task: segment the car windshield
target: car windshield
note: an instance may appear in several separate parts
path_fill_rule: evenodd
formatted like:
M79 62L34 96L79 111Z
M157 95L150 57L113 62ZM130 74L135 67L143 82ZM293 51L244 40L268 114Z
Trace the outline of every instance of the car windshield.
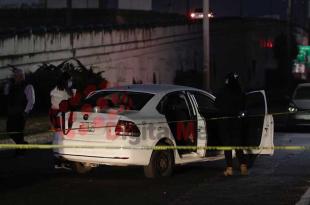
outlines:
M310 87L301 87L297 89L295 95L295 97L293 98L298 99L309 99L310 101Z
M137 111L141 110L150 99L154 96L153 94L137 92L119 91L102 91L90 96L90 97L86 98L84 102L81 104L80 108L81 110L90 109L96 112L105 112L110 109L115 109L121 111L121 112L126 111Z

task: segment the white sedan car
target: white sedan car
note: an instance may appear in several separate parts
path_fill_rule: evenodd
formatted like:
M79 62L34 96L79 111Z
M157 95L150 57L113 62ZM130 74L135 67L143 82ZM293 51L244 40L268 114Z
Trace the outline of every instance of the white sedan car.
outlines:
M174 166L188 163L219 159L223 158L223 152L212 152L205 149L209 146L219 145L216 127L216 120L211 119L217 115L214 103L215 97L207 92L195 88L172 85L131 85L97 91L90 94L83 103L79 111L66 113L62 120L61 130L55 133L53 144L62 146L53 150L56 158L61 161L69 162L76 171L82 173L88 171L93 167L100 165L120 166L139 165L144 167L146 177L170 176ZM266 154L273 154L273 117L268 114L266 99L264 91L256 91L247 94L246 111L250 118L246 120L245 131L247 146L256 146L262 149L249 150L253 153ZM190 149L152 149L156 146L170 146L183 148L190 145Z

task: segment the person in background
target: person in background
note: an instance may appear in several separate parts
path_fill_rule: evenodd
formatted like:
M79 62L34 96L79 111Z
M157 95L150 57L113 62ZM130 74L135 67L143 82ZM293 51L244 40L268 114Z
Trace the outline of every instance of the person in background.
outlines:
M244 106L245 96L243 92L239 81L239 77L237 73L229 73L225 78L225 84L223 88L219 92L216 98L215 103L216 106L222 119L218 121L219 130L219 134L222 146L243 146L242 120L240 116L243 112ZM224 151L226 163L227 166L224 172L224 176L229 176L233 175L233 167L232 150ZM246 160L244 155L243 150L235 150L240 166L240 170L242 175L247 175L248 173Z
M33 86L29 83L27 83L25 79L25 75L24 70L13 67L12 71L13 73L13 79L9 83L5 85L4 91L4 95L7 96L7 131L11 139L17 144L28 144L24 139L24 133L25 125L27 117L33 109L35 102L35 94ZM23 150L17 150L15 155L20 155L24 154Z
M65 71L57 81L57 85L55 87L50 93L51 101L51 107L49 113L51 123L53 128L55 129L60 128L60 122L58 119L58 114L64 109L68 110L69 108L69 100L73 97L75 93L75 89L72 89L73 81L72 83L72 78L69 73L66 72Z

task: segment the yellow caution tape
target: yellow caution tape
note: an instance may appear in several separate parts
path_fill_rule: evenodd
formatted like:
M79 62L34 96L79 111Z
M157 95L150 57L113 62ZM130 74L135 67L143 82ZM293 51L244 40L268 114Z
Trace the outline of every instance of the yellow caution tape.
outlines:
M232 150L239 150L237 149L244 150L280 150L310 150L310 146L280 146L268 147L246 146L155 146L151 147L147 146L136 147L132 146L100 146L78 145L58 145L52 144L54 145L32 144L0 144L0 149L62 149L66 148L81 149L81 148L88 149L124 149L147 150L202 150L215 150L219 151Z
M226 116L220 117L208 118L207 121L211 121L229 119L237 119L235 118L244 119L249 118L262 117L266 115L262 114L260 115L247 115L243 117L237 116ZM154 124L162 124L181 123L194 122L199 120L185 120L183 121L172 121L166 122L168 121L162 121L147 123L139 123L135 125L139 126L142 126ZM23 133L24 135L33 134L35 133L23 132L0 132L0 136L8 136L10 135ZM276 116L283 115L295 114L297 113L285 112L279 112L277 113L271 113L267 115L271 115ZM115 125L107 125L103 126L97 126L91 127L95 129L111 128L115 127ZM60 129L50 129L45 132L52 132L63 131ZM64 130L65 131L76 130L80 130L80 128L70 128ZM308 113L308 110L304 110L306 111L298 111L298 113ZM201 120L205 120L203 119L198 119Z

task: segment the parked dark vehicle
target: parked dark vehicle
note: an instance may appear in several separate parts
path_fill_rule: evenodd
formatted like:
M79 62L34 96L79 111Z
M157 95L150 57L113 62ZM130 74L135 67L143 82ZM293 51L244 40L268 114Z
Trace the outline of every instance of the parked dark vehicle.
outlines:
M288 112L290 113L288 117L287 126L288 127L292 129L294 128L305 127L309 128L310 126L310 83L303 83L298 85L293 93L290 104L289 103Z

